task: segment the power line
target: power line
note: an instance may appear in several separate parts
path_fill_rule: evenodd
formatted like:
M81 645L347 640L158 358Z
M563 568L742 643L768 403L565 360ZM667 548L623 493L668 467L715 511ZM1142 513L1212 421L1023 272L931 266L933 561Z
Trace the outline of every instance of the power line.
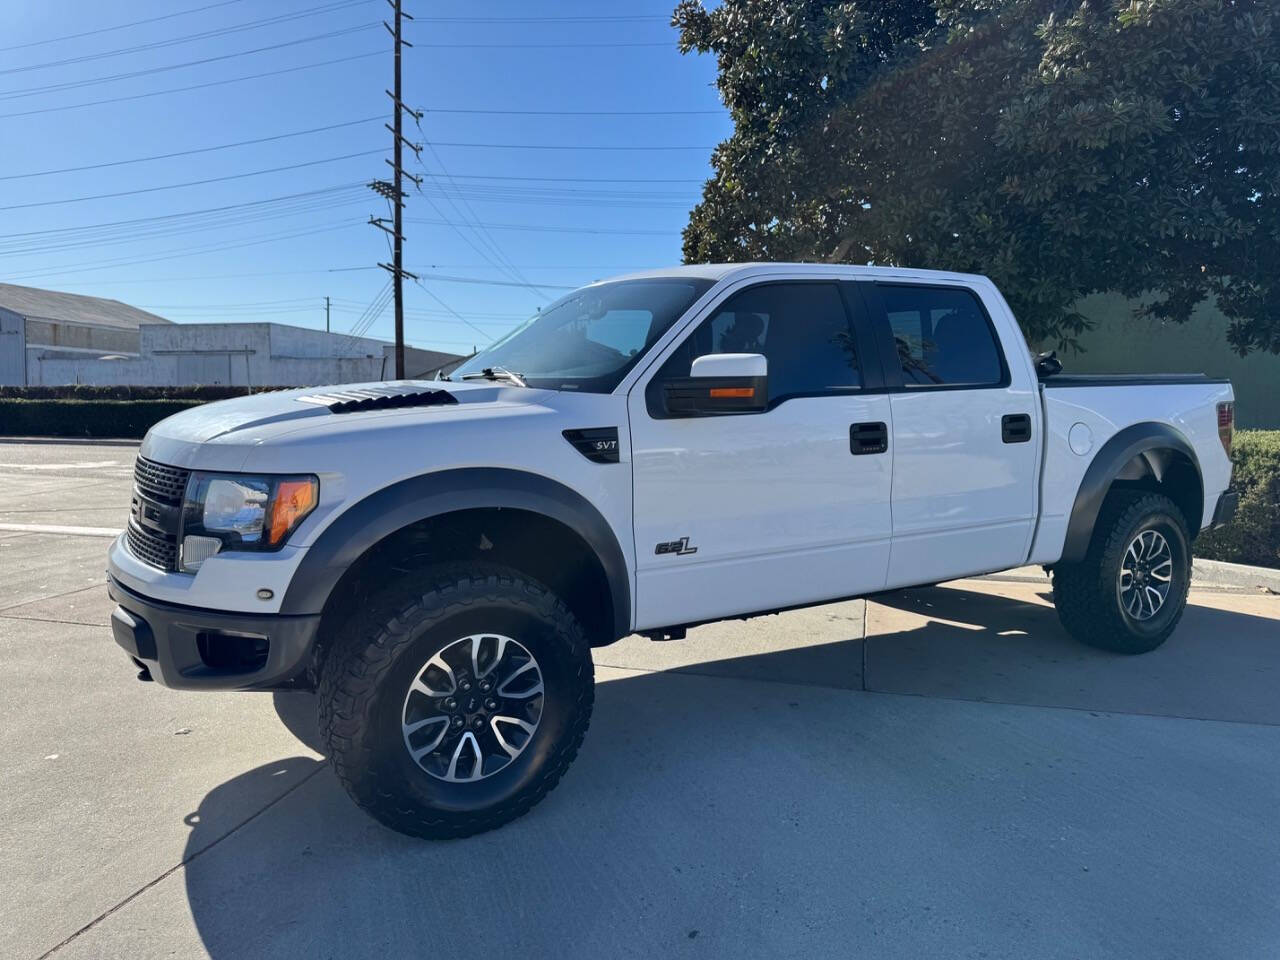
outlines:
M415 43L415 48L434 49L540 49L563 48L586 49L613 48L642 48L663 47L675 50L675 45L672 41L612 42L600 42L583 42L483 43L433 43L429 44Z
M94 271L122 266L130 266L182 258L188 256L241 248L346 229L356 225L352 222L343 222L321 226L313 229L265 236L253 240L190 248L160 256L131 260L126 258L87 264L78 264L72 267L59 267L18 275L10 279L31 279Z
M708 151L714 149L714 146L642 145L629 144L623 145L594 145L503 143L431 141L434 146L441 147L508 149L587 151Z
M381 120L380 116L347 121L304 130L224 144L169 153L81 166L19 174L0 176L0 181L5 181L106 168L213 152L233 148L270 142L358 125Z
M108 228L123 227L134 228L148 224L178 221L185 219L195 220L206 215L214 215L239 211L249 211L254 208L294 201L331 197L344 191L361 196L359 183L348 183L257 200L168 214L112 221L76 226L6 234L0 234L0 240L24 238L47 237L85 232ZM324 203L333 203L330 199Z
M701 184L705 182L705 178L667 178L571 177L519 176L500 175L454 174L451 179L464 180L489 180L527 182L601 183L628 183Z
M524 284L511 281L485 279L481 278L462 277L424 272L424 276L431 280L478 285L516 287L524 287ZM540 286L544 289L575 290L578 286L565 285L541 284Z
M59 205L77 202L128 196L227 181L291 170L377 154L383 152L379 150L370 150L317 160L254 171L188 182L136 189L127 191L13 205L0 206L0 211Z
M222 0L215 3L143 19L68 35L27 42L0 48L0 52L5 52L87 37L162 21L244 2L246 0Z
M243 23L226 26L174 38L152 41L128 47L82 55L49 62L0 69L0 75L5 75L66 66L172 46L223 36L295 20L320 13L325 13L370 2L370 0L340 0L323 5Z
M493 237L483 225L466 199L465 195L461 194L439 155L432 144L424 137L424 142L430 150L433 158L454 189L454 195L444 195L455 211L461 212L454 200L455 195L467 210L463 220L484 239L504 266L503 270L514 279L524 283L532 290L538 291L514 266ZM435 180L434 175L425 167L419 154L418 161L425 172ZM476 248L486 260L491 259L483 252ZM420 118L417 122L419 132L422 132ZM442 212L432 203L431 205L443 216ZM421 194L421 183L417 186ZM468 239L469 245L476 247ZM455 232L459 232L455 226Z
M668 16L643 15L594 16L585 15L581 16L503 17L415 17L417 23L584 23L607 22L633 22L646 21L669 22Z
M251 49L131 72L64 82L57 84L0 92L0 100L10 100L32 95L48 93L153 75L174 70L213 63L347 35L376 27L377 23L366 23L316 35L284 41Z
M187 283L198 281L310 275L377 270L377 266L367 265L349 266L351 267L305 269L301 270L285 270L180 276L176 277L160 277L123 279L119 278L93 281L95 287L107 285L168 283L173 282Z
M474 324L464 318L432 291L427 288L420 279L415 277L415 283L430 297L454 317L491 342L495 339L492 335L482 330Z
M372 51L365 53L331 59L238 77L227 78L180 87L145 92L136 94L10 113L0 115L0 119L17 118L86 107L91 107L131 101L176 93L186 92L297 72L384 55L383 51Z
M726 109L672 110L535 110L448 108L425 108L424 112L431 113L482 115L576 116L665 116L688 115L726 115Z
M675 230L629 230L607 229L573 226L557 226L538 224L484 223L487 228L518 231L575 233L609 235L672 236ZM410 223L441 224L448 222L426 218L408 218Z

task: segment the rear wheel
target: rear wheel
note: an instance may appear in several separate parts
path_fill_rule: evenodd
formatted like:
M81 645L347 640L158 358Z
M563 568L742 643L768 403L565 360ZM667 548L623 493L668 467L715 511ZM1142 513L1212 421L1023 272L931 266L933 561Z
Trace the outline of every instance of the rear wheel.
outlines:
M1115 491L1104 501L1087 555L1081 563L1056 565L1053 578L1053 598L1062 625L1079 641L1098 648L1125 654L1145 653L1161 645L1174 630L1184 611L1191 574L1190 537L1185 520L1176 505L1163 495L1133 491Z
M322 734L338 777L357 804L389 827L410 835L431 838L459 837L495 828L525 813L554 787L575 756L585 734L593 702L593 671L588 642L576 618L552 592L513 570L488 564L417 571L390 585L347 625L322 671L319 692Z

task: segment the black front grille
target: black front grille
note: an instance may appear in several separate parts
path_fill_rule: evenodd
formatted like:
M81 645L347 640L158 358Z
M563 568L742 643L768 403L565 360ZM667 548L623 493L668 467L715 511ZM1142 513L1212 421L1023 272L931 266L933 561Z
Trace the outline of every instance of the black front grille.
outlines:
M139 492L153 500L172 505L181 505L190 471L157 463L139 456L135 464L135 483Z
M143 562L166 571L176 571L178 566L178 542L181 505L190 471L158 463L138 456L135 465L135 487L126 541L130 551Z
M156 535L140 527L131 520L127 529L127 542L130 552L145 563L167 571L174 571L177 567L177 550L176 535L171 539Z

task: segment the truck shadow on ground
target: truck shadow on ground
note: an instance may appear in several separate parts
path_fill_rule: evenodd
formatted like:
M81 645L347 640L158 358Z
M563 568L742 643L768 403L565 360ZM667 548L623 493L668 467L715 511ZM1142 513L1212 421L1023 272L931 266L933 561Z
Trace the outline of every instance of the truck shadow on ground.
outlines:
M846 643L706 663L699 672L652 672L599 683L594 720L583 751L559 788L528 816L497 831L460 841L428 844L391 833L357 811L322 761L298 756L250 770L210 792L193 815L184 873L188 905L206 949L212 957L513 956L531 957L848 956L861 943L880 956L968 955L1013 956L1113 955L1183 957L1260 955L1280 934L1272 900L1280 836L1267 827L1280 796L1274 761L1280 729L1181 722L1118 713L1262 713L1253 691L1274 688L1274 620L1194 607L1164 654L1125 659L1077 647L1057 629L1053 610L947 587L877 598L875 603L922 620L871 638L867 664L871 688L923 696L867 696L823 685L824 663L848 664ZM228 837L208 834L266 780L297 785ZM281 693L275 700L282 721L310 746L318 747L311 696ZM1084 707L1064 712L958 702L984 698ZM795 676L798 658L818 675L810 686L761 682L762 675ZM1033 682L1034 672L1067 674L1067 679ZM1206 685L1224 694L1217 704L1198 688Z
M1218 598L1194 594L1176 631L1158 650L1137 656L1118 655L1088 647L1068 635L1060 625L1046 587L1003 584L984 589L945 585L878 596L869 607L865 678L867 690L962 699L1280 725L1280 698L1274 694L1280 679L1280 620L1208 606ZM1002 595L1017 590L1018 597Z

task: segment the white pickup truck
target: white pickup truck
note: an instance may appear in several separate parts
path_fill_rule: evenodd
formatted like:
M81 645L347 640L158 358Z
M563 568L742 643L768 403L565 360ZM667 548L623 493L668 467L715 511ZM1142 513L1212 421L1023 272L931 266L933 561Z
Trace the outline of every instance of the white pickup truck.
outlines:
M464 364L445 382L408 381L270 392L198 407L154 426L140 448L128 529L109 549L114 635L145 679L184 689L315 688L327 753L354 802L394 829L422 837L460 836L495 827L526 812L558 782L583 741L593 703L592 649L636 632L660 639L683 637L688 627L1037 563L1051 569L1061 623L1082 642L1123 654L1150 651L1170 636L1184 609L1196 533L1231 517L1231 385L1199 376L1087 377L1063 375L1053 357L1033 358L1001 293L984 277L924 271L813 265L682 266L598 282L567 295Z

